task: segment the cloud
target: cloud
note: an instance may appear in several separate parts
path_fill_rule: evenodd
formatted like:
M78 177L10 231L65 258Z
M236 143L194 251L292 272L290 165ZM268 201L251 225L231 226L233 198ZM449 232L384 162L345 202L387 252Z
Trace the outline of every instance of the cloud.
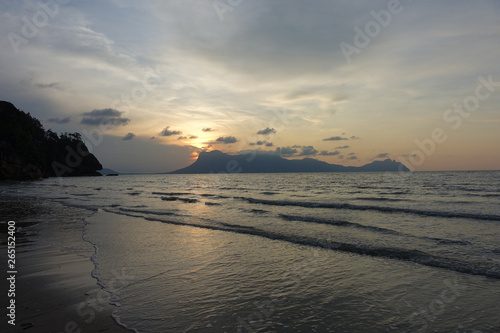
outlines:
M234 136L229 136L225 137L221 137L217 138L215 142L213 143L218 143L229 144L234 143L238 141Z
M382 153L378 154L375 158L387 158L389 157L389 153Z
M182 134L182 132L177 130L169 130L170 125L166 127L157 135L163 136L167 136L178 135Z
M323 139L322 141L338 141L351 140L355 140L360 139L360 138L356 136L352 136L348 138L349 137L337 136L331 136L333 137ZM338 149L346 149L344 148L335 148ZM343 136L346 133L342 133ZM349 146L344 146L347 147Z
M298 150L295 148L291 147L287 146L289 147L277 147L275 152L282 156L288 157L293 156L298 153Z
M339 146L334 149L347 149L351 147L347 145L343 145L345 146Z
M124 113L115 109L108 108L104 109L95 109L90 112L83 113L82 115L83 117L80 123L86 125L96 126L100 125L113 126L123 126L127 125L130 121L130 119L121 117L122 113Z
M313 156L318 155L319 152L312 146L303 146L295 145L293 146L281 147L277 147L275 151L278 154L282 156L288 157L299 156Z
M318 151L312 146L306 146L302 147L301 153L297 156L313 156L318 154Z
M319 155L324 156L335 156L340 155L340 152L338 151L329 152L329 151L324 150L320 152Z
M256 133L259 135L268 135L272 133L273 134L275 134L277 131L273 128L271 128L267 127L267 128L263 130L260 130Z
M197 138L199 137L194 135L191 135L187 136L182 136L178 137L178 140L192 140Z
M256 146L254 145L260 146L265 145L266 147L270 147L274 146L272 142L269 142L265 140L261 141L253 142L249 143L250 146Z
M94 109L93 111L84 113L82 114L83 116L96 117L120 117L123 112L121 112L115 109L109 108L105 108L107 109Z
M336 141L349 140L349 139L344 137L338 136L334 136L332 137L323 139L322 141Z
M133 133L127 133L122 139L122 140L127 141L132 140L135 136L135 134Z
M349 155L348 160L358 160L358 157L354 155L350 156Z
M372 17L370 10L380 11L388 2L358 1L245 1L241 7L230 7L221 23L211 1L203 1L194 6L181 1L154 1L140 2L111 0L104 5L94 1L59 7L59 14L51 19L27 45L19 45L20 54L14 54L9 38L0 38L0 91L19 107L41 119L72 116L68 130L77 131L81 118L80 113L105 106L128 112L109 122L128 126L118 137L118 141L127 131L136 133L135 144L148 128L157 128L148 134L155 136L160 126L172 125L172 129L199 134L216 130L209 140L214 141L218 135L238 135L241 141L266 126L281 132L275 146L292 146L294 142L316 144L320 150L348 152L347 148L334 148L338 144L366 143L360 157L363 161L376 155L381 145L392 152L395 146L390 138L411 136L422 128L434 128L435 105L452 106L454 102L450 96L468 96L479 74L498 72L500 49L497 42L500 25L497 19L500 6L498 1L461 2L456 6L448 6L442 2L413 2L411 10L403 13L405 23L382 29L382 35L374 38L369 46L352 55L350 64L339 46L341 42L355 44L355 24L363 30ZM0 30L21 34L23 16L32 19L40 1L3 1L4 7L0 12ZM491 142L500 142L500 132L486 132L478 126L470 136L460 133L472 143L464 148L463 156L470 156L471 152L495 150ZM163 78L169 78L142 97L141 90L146 68L165 68ZM500 96L492 93L490 99L481 102L481 117L494 120ZM411 138L400 147L402 153L412 152ZM83 122L96 125L101 122L87 115ZM442 153L454 153L455 145L443 147ZM428 169L442 162L433 160L421 167ZM419 122L407 122L415 113L421 115ZM342 140L322 140L326 135L339 136ZM368 140L374 130L381 140ZM169 31L168 35L153 33L160 28ZM491 140L481 140L480 132L490 135ZM125 101L122 96L141 97ZM264 136L246 142L254 142L268 137ZM198 23L187 26L186 19ZM173 135L169 140L175 140L181 135ZM111 14L120 11L119 19ZM351 133L364 135L360 139Z
M58 82L54 82L54 83L45 84L41 83L40 84L36 84L36 87L44 89L45 88L55 88L59 86L59 83Z
M72 117L67 117L63 118L50 118L45 121L49 123L62 124L66 124L70 122L71 118Z
M126 118L111 118L101 117L99 118L82 118L81 123L81 124L95 126L101 125L112 126L123 126L127 125L130 121L130 119Z

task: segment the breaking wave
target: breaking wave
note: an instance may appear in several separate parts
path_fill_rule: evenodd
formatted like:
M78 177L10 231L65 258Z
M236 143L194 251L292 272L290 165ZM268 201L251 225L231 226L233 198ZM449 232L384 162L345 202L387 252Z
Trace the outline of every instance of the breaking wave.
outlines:
M108 212L158 222L176 225L208 229L212 230L230 232L262 237L272 240L281 241L293 244L320 248L356 254L414 262L422 265L450 270L462 273L477 275L498 279L500 279L500 265L491 264L466 262L455 259L429 254L419 250L411 249L405 249L393 247L376 247L358 243L346 243L321 239L316 239L305 236L289 235L261 229L254 227L244 226L227 223L219 223L212 221L204 221L207 223L195 223L190 219L186 219L182 221L176 220L168 220L157 217L153 217L133 214L122 211L115 211L104 209Z
M500 215L480 214L457 212L449 212L426 210L421 210L410 208L405 208L365 205L356 205L345 203L335 203L313 202L279 200L258 199L249 197L233 197L236 199L244 200L252 204L259 204L277 206L295 206L307 208L316 208L339 209L362 211L375 211L391 213L405 213L423 216L427 216L449 218L462 218L479 220L500 221Z

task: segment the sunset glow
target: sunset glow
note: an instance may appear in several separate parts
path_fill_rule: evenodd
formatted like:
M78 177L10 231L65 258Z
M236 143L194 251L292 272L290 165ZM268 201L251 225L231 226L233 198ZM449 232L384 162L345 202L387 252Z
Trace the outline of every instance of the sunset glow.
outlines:
M103 136L93 150L106 166L137 172L170 171L193 160L193 150L212 149L233 153L248 149L295 152L286 158L310 157L336 164L358 166L383 158L405 161L415 170L484 170L500 168L500 70L498 41L500 8L497 1L465 2L366 1L356 2L245 1L222 12L210 1L194 5L176 1L143 3L112 1L105 4L81 2L58 5L57 11L28 37L22 35L29 30L23 18L31 19L45 10L36 0L28 7L5 1L0 16L0 25L6 36L0 40L2 98L33 114L49 129L60 132L85 132ZM436 143L432 132L441 129L443 140ZM134 141L140 148L140 154L130 149ZM112 126L99 128L100 121L108 121ZM120 159L124 154L136 154L136 158ZM176 159L168 159L166 152L175 152ZM84 136L86 142L93 142L91 135Z

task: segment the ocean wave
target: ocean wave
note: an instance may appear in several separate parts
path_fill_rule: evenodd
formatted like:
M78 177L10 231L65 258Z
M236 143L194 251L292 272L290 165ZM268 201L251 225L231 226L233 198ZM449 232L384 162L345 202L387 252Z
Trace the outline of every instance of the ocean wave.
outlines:
M474 196L487 197L500 197L500 194L496 194L492 193L494 194L482 194L476 195Z
M342 220L326 219L317 217L303 216L280 214L278 215L283 219L289 221L293 221L310 222L318 224L325 224L337 226L351 227L385 233L399 235L402 234L396 231L384 228L359 224L354 222L350 222Z
M384 195L406 195L411 193L411 191L395 191L393 192L379 192L379 194ZM358 193L360 193L359 191Z
M180 198L175 196L172 196L168 197L161 197L161 200L166 201L175 201L179 199Z
M231 228L231 230L259 230L255 227L251 226L247 226L237 225L221 222L220 225Z
M140 213L144 214L148 214L164 216L180 216L180 215L173 212L165 211L157 211L145 210L126 208L119 208L119 211L126 212Z
M413 214L423 216L428 216L446 218L462 218L479 220L500 221L500 215L494 215L480 214L457 212L447 212L439 211L421 210L409 208L387 207L382 206L360 205L356 205L345 203L334 203L312 202L277 200L269 200L246 197L233 197L236 199L244 200L252 204L260 204L278 206L295 206L307 208L345 209L348 210L356 210L367 211L365 210L377 211L387 213L402 213Z
M196 203L200 201L194 198L186 198L178 197L172 196L174 197L161 197L161 200L168 201L180 201L186 203Z
M364 225L362 224L340 220L320 218L321 217L302 216L294 215L278 214L283 219L289 221L294 221L307 222L319 224L326 224L336 226L357 228L371 231L414 238L428 240L437 242L441 244L471 245L465 241L445 239L443 238L423 236L417 236L405 233L400 232L393 230L380 227Z
M462 186L458 186L454 188L457 190L460 190L466 192L484 192L484 189L480 188L473 188Z
M150 221L159 222L168 224L200 228L218 231L230 232L266 238L271 240L282 241L293 244L305 246L316 247L325 249L375 257L408 261L431 267L446 269L462 273L477 275L498 279L500 279L500 265L468 262L450 258L437 256L413 249L406 249L390 247L375 247L358 243L345 243L313 238L304 236L293 236L246 226L236 225L227 223L205 224L201 224L193 222L189 222L174 220L166 220L164 219L106 210L111 213L120 214L132 217L141 218Z
M200 201L194 198L180 198L177 200L187 203L196 203Z
M173 196L190 195L192 195L192 193L184 192L152 192L153 195L158 195Z
M224 199L230 198L231 197L227 196L212 194L199 194L200 196L205 197L211 197L215 198Z
M265 214L270 213L269 211L260 209L253 209L243 208L241 207L237 209L243 212L250 213L257 215Z
M65 200L66 201L61 201L53 199L57 202L58 202L67 207L78 208L90 211L95 212L99 210L99 207L91 205L85 205L68 202ZM83 201L79 201L79 203L81 202Z
M432 237L422 236L419 238L430 239L428 240L433 240L441 244L451 244L462 245L466 246L471 244L470 242L464 241L455 240L445 239L436 237ZM417 237L416 235L415 237Z
M219 187L220 190L236 190L241 191L248 192L249 189L244 187Z
M250 209L249 212L256 214L265 214L270 212L266 210L256 209Z
M401 201L409 201L409 199L397 199L393 198L377 197L357 197L353 199L355 200L359 200L374 201L392 201L396 202Z

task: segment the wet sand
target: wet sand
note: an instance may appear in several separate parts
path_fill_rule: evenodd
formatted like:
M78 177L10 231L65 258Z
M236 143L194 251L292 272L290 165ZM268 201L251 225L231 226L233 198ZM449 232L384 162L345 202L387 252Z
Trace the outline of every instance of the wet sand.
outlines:
M7 308L10 298L1 296L2 317L1 315L0 331L7 332L130 332L115 322L111 315L115 307L109 303L109 294L101 289L91 275L94 265L90 258L70 252L63 252L60 247L53 245L55 239L45 240L43 216L51 214L50 207L42 202L25 198L0 197L0 267L3 267L1 289L1 294L6 295L10 287L7 278L7 221L12 220L16 221L16 259L15 298L15 326L8 323Z

